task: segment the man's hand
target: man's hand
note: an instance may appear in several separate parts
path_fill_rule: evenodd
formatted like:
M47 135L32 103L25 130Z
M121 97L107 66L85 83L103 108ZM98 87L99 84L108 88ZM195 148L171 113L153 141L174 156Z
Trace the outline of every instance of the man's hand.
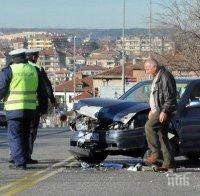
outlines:
M166 121L167 119L167 114L163 112L161 112L159 118L160 123L162 123Z

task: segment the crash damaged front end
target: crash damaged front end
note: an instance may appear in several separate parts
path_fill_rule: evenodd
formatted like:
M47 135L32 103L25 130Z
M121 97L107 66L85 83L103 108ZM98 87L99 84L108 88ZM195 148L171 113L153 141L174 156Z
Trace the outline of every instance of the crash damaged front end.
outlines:
M137 103L120 100L101 99L95 98L87 99L81 100L76 104L74 106L74 111L76 112L76 116L70 124L71 128L74 132L71 138L70 145L70 152L76 156L80 157L84 157L91 156L91 153L99 153L104 152L108 154L121 154L135 151L135 155L140 152L138 149L143 149L146 144L145 139L144 126L147 119L147 114L149 110L149 105L145 103Z

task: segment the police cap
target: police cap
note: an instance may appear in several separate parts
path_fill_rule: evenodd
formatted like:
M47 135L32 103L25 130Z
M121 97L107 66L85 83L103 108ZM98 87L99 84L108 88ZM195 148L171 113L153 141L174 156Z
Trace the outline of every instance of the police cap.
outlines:
M9 52L9 55L13 57L13 58L18 57L24 57L25 55L26 49L23 48L19 49L13 50Z
M26 51L26 55L38 55L41 50L42 49L36 48L30 48L32 49L27 49Z

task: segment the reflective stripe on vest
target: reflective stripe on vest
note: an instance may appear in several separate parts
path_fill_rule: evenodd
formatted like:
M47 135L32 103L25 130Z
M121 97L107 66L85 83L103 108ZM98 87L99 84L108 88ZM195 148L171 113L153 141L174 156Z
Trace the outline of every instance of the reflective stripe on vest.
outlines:
M12 78L10 84L9 90L6 97L5 104L5 108L8 112L8 110L29 109L36 109L36 102L37 98L36 93L38 86L38 75L36 70L35 67L27 63L25 64L15 64L11 65L12 73Z

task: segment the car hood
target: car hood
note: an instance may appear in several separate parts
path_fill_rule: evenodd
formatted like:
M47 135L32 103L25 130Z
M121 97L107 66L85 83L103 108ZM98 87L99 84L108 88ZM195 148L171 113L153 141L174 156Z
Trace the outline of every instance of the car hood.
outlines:
M135 114L141 111L149 109L149 104L140 102L134 102L122 100L109 99L95 98L89 98L87 99L79 100L78 102L74 104L74 110L79 114L84 115L90 117L94 119L97 119L102 122L112 123L113 122L121 122L125 124L129 122Z

